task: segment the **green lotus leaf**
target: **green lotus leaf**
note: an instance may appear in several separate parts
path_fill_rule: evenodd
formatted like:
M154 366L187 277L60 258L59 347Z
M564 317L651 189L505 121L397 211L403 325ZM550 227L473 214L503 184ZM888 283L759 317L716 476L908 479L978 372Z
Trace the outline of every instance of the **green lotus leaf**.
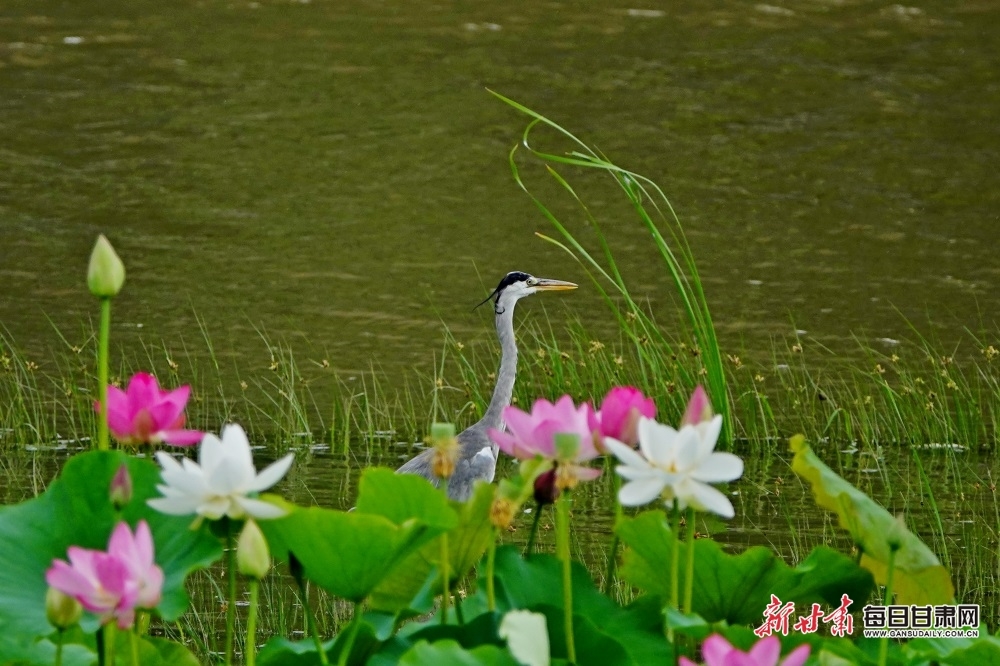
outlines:
M440 593L442 588L438 567L441 560L441 536L411 555L385 579L378 586L371 595L370 604L373 609L396 612L408 609L417 614L428 612L433 604L434 597ZM458 515L458 525L447 532L449 559L449 577L453 582L463 579L480 559L493 538L493 530L489 518L495 487L489 484L479 484L468 502L451 502L452 507Z
M0 633L0 666L51 666L55 663L56 645L46 638L35 642L24 637L5 633ZM63 666L91 666L96 663L97 658L96 654L82 645L69 644L63 646L62 659Z
M868 598L873 588L872 576L845 556L825 547L819 547L795 568L789 567L769 549L760 546L750 548L738 555L726 554L718 543L709 539L695 540L693 611L709 622L726 621L731 624L760 624L772 593L783 601L806 605L821 601L832 607L840 606L842 594L847 594L853 602L852 610L857 610ZM622 518L615 530L627 547L621 572L623 577L636 587L658 596L664 601L670 597L670 565L672 548L677 544L681 563L685 562L687 544L676 542L663 511L649 511L632 518ZM682 564L678 584L684 589L685 572Z
M137 639L137 647L138 663L144 666L200 666L198 659L185 647L175 642L160 638L145 636ZM133 653L130 634L126 632L116 632L115 646L116 664L132 664Z
M257 654L257 665L262 666L318 666L322 663L319 657L315 641L311 638L298 641L291 641L283 637L272 637ZM365 620L357 627L347 664L369 664L369 657L382 645L374 628ZM338 663L340 655L349 634L349 625L344 625L336 638L327 641L321 644L329 664Z
M976 638L955 637L943 638L923 638L910 641L904 648L905 652L920 659L949 666L977 666L981 664L1000 664L1000 638L988 634L986 626L982 624L980 628L980 636Z
M309 639L293 641L277 635L268 640L266 644L259 650L256 660L258 666L319 666L321 662L318 656L315 640ZM323 648L330 663L337 662L332 657L332 647L335 640L331 639L323 643Z
M661 608L657 605L637 603L627 608L620 607L596 588L588 571L578 561L572 564L572 580L575 636L579 642L581 634L596 632L593 642L613 641L627 658L613 663L642 665L669 662L672 652L663 637ZM495 560L495 577L497 611L502 614L514 609L524 609L545 613L547 608L559 609L559 618L563 617L562 564L556 557L546 554L535 554L525 560L515 546L505 546L497 549ZM485 581L481 571L477 594L463 603L467 615L485 611ZM557 628L549 621L550 638L563 630L560 618ZM553 654L556 654L557 641L552 637ZM582 651L578 642L577 656L581 658Z
M847 530L862 552L860 565L872 572L878 584L886 584L891 549L895 546L893 587L896 604L954 604L954 588L948 571L940 563L936 555L921 540L885 509L834 472L820 460L806 443L803 436L797 435L789 441L794 454L792 470L810 483L818 505L837 514L841 526Z
M426 525L451 530L457 523L458 519L444 494L422 477L410 474L398 474L391 470L383 468L371 468L364 472L359 483L359 492L356 511L362 514L369 514L382 516L399 525L415 518Z
M467 650L454 640L444 640L433 643L422 641L416 644L402 656L399 662L400 666L424 666L430 664L437 666L518 666L518 662L506 651L493 645L484 645Z
M370 469L362 475L357 511L343 512L316 507L291 509L286 517L260 523L275 557L288 562L290 551L301 564L307 577L334 595L353 601L362 601L403 562L442 533L456 526L458 518L445 497L424 479L410 475L397 474L385 469Z
M61 474L42 495L19 504L0 508L0 543L9 544L0 550L0 633L16 632L35 637L49 634L53 630L45 618L44 599L47 587L45 573L54 559L65 559L70 545L105 550L111 533L119 519L109 500L110 481L122 463L126 463L133 482L133 497L120 516L133 527L142 519L148 522L153 536L156 562L163 570L165 577L162 600L156 610L167 622L177 619L187 606L188 598L183 586L184 579L194 569L206 567L221 557L221 544L204 528L191 530L192 517L167 516L147 507L146 500L159 494L155 487L160 479L159 467L150 461L128 456L118 450L79 454L68 460ZM96 627L96 619L86 614L82 624L91 631Z

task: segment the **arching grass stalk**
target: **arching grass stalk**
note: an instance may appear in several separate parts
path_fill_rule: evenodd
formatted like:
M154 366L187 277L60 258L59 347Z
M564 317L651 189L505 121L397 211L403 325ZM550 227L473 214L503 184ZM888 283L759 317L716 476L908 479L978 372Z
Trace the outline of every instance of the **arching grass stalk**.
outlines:
M98 359L98 370L100 413L98 433L98 450L109 450L108 400L109 358L110 325L111 319L111 297L101 297L100 302L100 321Z
M557 547L558 555L562 563L563 583L564 626L568 661L576 664L576 655L573 626L572 577L569 530L570 490L563 490L557 500Z
M509 163L514 179L563 237L566 244L539 234L544 239L552 242L574 256L591 278L598 292L618 319L622 330L628 332L652 378L661 367L655 355L643 347L643 339L652 340L669 350L669 342L656 322L636 304L628 290L597 220L570 184L556 170L555 166L603 170L615 180L650 234L675 286L698 346L710 393L715 399L724 420L723 442L731 441L734 431L725 373L714 327L693 255L677 216L666 196L658 185L646 177L619 167L564 128L538 113L491 90L498 99L532 118L522 134L522 141L509 152ZM592 256L541 200L532 193L520 176L516 155L520 146L544 164L548 173L581 208L597 238L606 266ZM529 139L538 124L553 130L576 146L576 150L562 156L535 149ZM681 368L683 382L694 386L698 378ZM608 282L624 301L624 308L605 288ZM660 229L660 225L666 227L677 251L668 243ZM638 331L626 325L626 313L635 318Z
M685 540L687 552L685 575L685 588L683 606L683 613L692 613L694 569L695 513L694 508L688 507L686 514L686 538Z

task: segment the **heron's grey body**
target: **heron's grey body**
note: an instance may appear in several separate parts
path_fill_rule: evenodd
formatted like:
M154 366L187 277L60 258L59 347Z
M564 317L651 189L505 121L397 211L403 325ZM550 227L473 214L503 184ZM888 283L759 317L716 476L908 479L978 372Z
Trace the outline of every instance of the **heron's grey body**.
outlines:
M496 297L494 305L496 330L501 350L501 360L495 387L487 410L481 419L458 435L459 454L454 473L447 484L450 499L465 501L471 496L475 483L481 480L490 483L494 480L498 449L488 436L489 429L504 430L503 409L510 404L516 377L518 351L514 337L513 316L517 300L540 290L560 290L577 288L575 284L554 280L535 278L525 273L514 272L507 274L490 298ZM431 465L434 449L429 449L420 453L399 468L397 472L421 475L438 486L438 479L432 474Z

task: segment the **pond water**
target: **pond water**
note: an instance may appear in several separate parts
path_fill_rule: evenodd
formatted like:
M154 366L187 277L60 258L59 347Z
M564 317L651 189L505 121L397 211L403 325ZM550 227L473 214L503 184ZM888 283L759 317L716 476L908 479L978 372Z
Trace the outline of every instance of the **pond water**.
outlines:
M519 269L586 285L573 296L546 301L559 313L564 307L600 332L606 312L575 262L532 234L552 229L513 182L505 159L526 121L486 92L493 88L553 118L625 166L656 179L672 199L693 246L724 348L768 356L772 337L800 329L838 350L853 350L852 333L896 339L908 332L903 315L945 337L990 321L1000 293L995 259L998 200L1000 53L994 48L1000 10L993 2L922 2L919 7L857 0L815 0L788 5L694 1L667 10L597 2L419 3L384 1L252 1L52 3L9 0L0 14L0 203L0 323L42 362L58 343L52 324L74 337L94 309L82 289L82 269L96 233L107 232L128 264L128 288L116 302L116 344L133 349L139 337L178 346L200 339L200 315L219 355L246 368L269 361L256 330L285 339L346 374L368 371L374 359L390 378L413 366L430 367L444 321L461 337L492 336L489 315L469 312L508 270ZM579 186L608 232L635 294L666 307L671 287L646 233L591 178ZM527 174L543 194L552 192L541 173ZM574 211L565 220L581 233L582 217Z
M326 361L345 378L375 370L392 379L415 369L430 372L445 322L460 340L491 339L491 314L471 310L509 269L578 282L580 291L543 299L554 322L568 312L599 333L615 331L577 262L533 236L553 229L511 179L506 158L527 120L488 94L492 88L556 120L621 165L654 178L671 198L691 242L724 350L769 359L774 339L798 329L840 354L854 353L854 334L870 340L904 338L908 318L949 344L965 329L991 328L1000 297L996 232L1000 218L1000 80L1000 6L991 1L927 1L915 6L858 0L808 0L785 5L697 0L661 10L658 5L575 1L479 3L348 0L59 3L6 0L0 14L0 326L43 367L63 344L86 341L94 304L84 291L84 267L96 234L107 233L127 263L129 283L115 303L114 352L130 354L147 344L204 355L202 324L225 374L263 368L272 361L261 336L287 341L309 361ZM970 524L995 513L996 458L937 452L924 460L944 523L940 530L908 453L878 459L832 449L824 453L853 471L850 478L908 519L938 552L978 553L957 562L961 590L996 604L989 589L974 589L986 566L996 584L996 534ZM823 540L849 546L830 518L817 512L780 451L753 450L744 480L734 486L737 518L715 537L736 547L764 543L789 556ZM604 184L586 176L575 181L608 234L634 294L662 312L671 307L670 281L646 233ZM384 446L362 447L347 458L320 449L304 457L282 490L295 500L343 508L352 504L359 471L370 464L398 465L411 451L388 438ZM611 520L600 484L579 497L578 547L591 564L600 563ZM7 501L31 495L49 480L60 459L21 453L5 460ZM592 242L579 212L557 200L553 205L584 242ZM528 170L529 182L547 197L555 192L543 173ZM541 297L525 302L522 317L538 316ZM530 517L521 516L514 540L526 535Z

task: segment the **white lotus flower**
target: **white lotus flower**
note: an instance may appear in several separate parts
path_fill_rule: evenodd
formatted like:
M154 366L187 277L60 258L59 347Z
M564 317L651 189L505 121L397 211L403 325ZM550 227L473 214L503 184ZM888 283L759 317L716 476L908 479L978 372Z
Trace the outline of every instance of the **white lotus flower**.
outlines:
M233 519L253 518L268 519L284 516L285 511L276 505L249 497L248 494L264 491L279 481L287 473L295 454L289 454L271 465L258 474L253 464L250 446L245 432L241 426L232 424L224 427L221 439L210 433L206 434L200 446L198 464L184 457L180 464L169 454L158 450L156 457L162 467L161 477L164 483L157 486L163 497L148 500L148 504L161 512L173 515L196 514L200 517L216 520L226 516Z
M709 420L683 426L679 431L648 418L641 418L638 427L640 452L614 439L606 438L605 445L623 464L616 468L617 473L628 481L619 491L619 501L626 506L644 505L662 496L668 506L672 506L676 497L680 510L690 506L699 511L710 511L726 518L733 518L735 511L730 501L722 492L707 484L733 481L743 474L743 461L733 454L714 451L722 427L722 417L717 415Z

